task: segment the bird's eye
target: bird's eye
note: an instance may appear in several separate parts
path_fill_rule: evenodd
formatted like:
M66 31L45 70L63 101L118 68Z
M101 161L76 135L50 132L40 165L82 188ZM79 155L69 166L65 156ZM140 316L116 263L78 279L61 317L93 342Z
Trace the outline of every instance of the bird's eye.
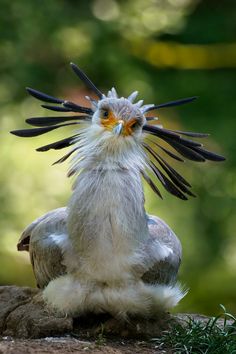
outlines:
M104 110L102 116L102 118L107 119L109 115L109 111L108 110Z
M132 129L134 129L134 130L139 127L140 123L139 125L139 122L135 121L132 125Z

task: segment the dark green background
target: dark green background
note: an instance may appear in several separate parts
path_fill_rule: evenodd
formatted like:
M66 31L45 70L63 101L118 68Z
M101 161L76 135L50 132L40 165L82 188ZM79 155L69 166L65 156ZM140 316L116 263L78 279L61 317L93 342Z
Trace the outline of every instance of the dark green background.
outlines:
M16 253L17 240L25 226L35 218L50 210L66 204L71 192L71 182L66 177L67 166L49 166L60 156L60 152L36 153L35 148L68 135L71 130L50 133L44 136L32 139L20 139L8 134L10 130L25 127L24 118L46 115L38 102L27 96L24 87L29 86L56 95L84 102L82 97L89 92L72 72L68 64L73 61L83 68L101 90L106 91L115 85L120 95L126 95L137 89L146 103L158 103L187 96L200 95L199 100L189 105L160 111L159 116L161 123L168 128L208 132L212 135L205 141L205 146L227 156L227 162L218 164L214 163L196 164L187 161L183 166L173 163L192 183L194 192L199 196L186 202L180 201L163 191L164 201L159 200L146 188L146 203L148 211L160 216L173 228L182 241L184 255L179 279L190 292L176 310L192 312L197 311L207 314L218 313L220 303L224 304L229 311L236 312L236 270L235 201L236 191L235 168L236 163L235 144L236 113L235 96L236 70L236 1L150 0L138 0L116 1L112 0L78 1L47 0L35 1L0 0L1 9L0 14L0 141L1 181L0 198L1 207L0 222L1 235L0 244L0 284L34 285L34 281L27 253Z

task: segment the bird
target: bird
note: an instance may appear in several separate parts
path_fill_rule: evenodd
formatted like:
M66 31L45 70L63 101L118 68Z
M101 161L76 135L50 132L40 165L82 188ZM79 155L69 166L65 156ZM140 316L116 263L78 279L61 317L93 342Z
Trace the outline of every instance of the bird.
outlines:
M226 159L222 156L205 149L202 144L191 138L205 138L209 134L166 129L157 123L158 117L150 112L164 108L194 102L196 96L158 104L144 104L143 100L137 101L138 92L134 91L127 97L120 97L114 87L106 94L102 93L80 68L76 64L71 63L72 70L97 97L85 96L91 107L85 107L71 101L60 99L31 88L26 88L29 94L35 98L44 102L42 106L46 109L70 114L66 116L44 117L31 117L25 121L34 128L15 130L10 133L20 137L34 137L67 126L74 126L78 129L70 136L35 149L42 152L70 147L70 151L53 164L61 163L70 158L70 167L67 175L74 178L71 196L67 206L50 211L34 221L23 231L17 246L19 251L28 251L37 285L41 289L43 300L47 306L64 315L76 316L92 313L96 314L107 313L116 318L126 319L132 316L152 317L177 305L187 292L179 283L177 278L182 256L182 249L180 240L166 223L158 217L147 213L144 206L145 199L143 187L143 183L147 183L158 197L162 198L158 183L168 192L183 201L195 196L188 181L170 164L171 158L181 163L185 159L200 162L208 160L218 162ZM168 156L168 163L164 156Z

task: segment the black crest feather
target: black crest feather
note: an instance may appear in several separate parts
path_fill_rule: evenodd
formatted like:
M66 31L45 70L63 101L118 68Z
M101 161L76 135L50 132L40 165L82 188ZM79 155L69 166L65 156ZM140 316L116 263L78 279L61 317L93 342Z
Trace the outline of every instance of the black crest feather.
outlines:
M191 102L198 98L198 96L195 96L187 98L177 100L164 103L150 107L145 111L148 112L153 110L162 108L167 107L171 107L186 104Z
M36 151L38 151L43 152L48 151L52 149L57 150L63 149L72 145L75 144L76 140L79 135L80 134L77 134L70 137L54 142L50 144L45 145L36 149Z
M33 137L41 135L56 129L72 125L79 124L79 122L72 122L70 123L63 124L59 125L56 125L48 127L36 128L28 129L24 129L11 131L12 134L21 137Z
M103 94L102 93L92 82L87 76L76 64L72 63L70 63L71 66L76 75L85 83L88 88L89 88L101 99L103 98Z
M43 127L45 126L49 126L61 123L75 120L78 121L85 121L90 119L89 116L85 115L87 116L81 115L83 116L73 116L55 117L34 117L26 119L26 123L27 123L33 126Z
M52 96L46 94L34 89L27 87L26 88L27 92L31 95L37 99L38 99L45 102L54 103L62 103L65 102L61 99L56 98Z

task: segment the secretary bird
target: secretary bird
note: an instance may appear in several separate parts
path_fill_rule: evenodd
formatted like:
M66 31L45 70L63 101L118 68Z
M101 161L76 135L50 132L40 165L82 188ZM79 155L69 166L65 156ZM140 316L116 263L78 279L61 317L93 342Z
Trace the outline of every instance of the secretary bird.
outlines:
M79 77L96 95L97 99L86 96L92 107L84 107L73 102L53 97L33 89L27 88L29 94L46 103L42 107L57 112L69 112L69 116L37 117L26 119L27 123L38 128L16 130L11 133L21 137L34 137L62 127L82 124L82 129L78 130L71 136L36 149L40 151L56 150L72 146L71 151L54 163L62 163L73 154L68 176L75 176L72 194L68 206L51 211L37 219L25 229L18 243L18 250L28 250L36 280L46 304L60 313L75 316L87 313L108 313L115 317L126 318L133 315L149 317L175 306L186 293L177 282L177 275L181 260L181 245L179 240L170 228L159 218L145 213L142 177L158 196L162 197L157 184L158 180L168 192L183 200L188 200L187 196L194 196L190 189L190 184L163 157L161 152L178 161L183 162L183 158L199 162L207 160L223 161L224 157L204 149L202 144L189 138L205 138L208 134L164 129L161 125L157 125L155 115L146 117L147 113L166 107L181 105L193 101L197 97L192 97L157 105L151 104L144 105L142 100L135 102L138 92L134 92L127 98L119 97L113 87L106 96L96 87L80 68L71 62L72 69ZM166 148L167 144L173 149ZM163 147L161 141L166 143Z

